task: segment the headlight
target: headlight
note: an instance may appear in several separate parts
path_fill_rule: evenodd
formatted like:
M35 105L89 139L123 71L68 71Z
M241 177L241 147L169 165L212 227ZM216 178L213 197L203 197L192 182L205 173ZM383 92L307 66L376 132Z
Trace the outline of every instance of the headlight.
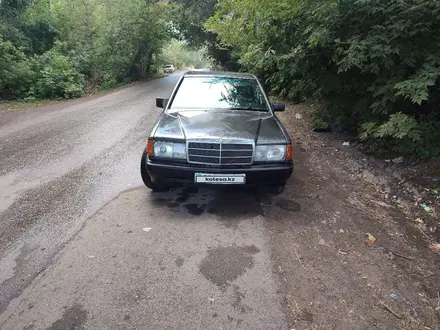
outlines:
M286 152L286 145L259 145L261 146L256 146L254 161L258 162L259 161L280 161L285 160Z
M155 141L154 144L154 157L161 158L169 158L182 159L186 159L186 146L184 143L180 143L161 141Z

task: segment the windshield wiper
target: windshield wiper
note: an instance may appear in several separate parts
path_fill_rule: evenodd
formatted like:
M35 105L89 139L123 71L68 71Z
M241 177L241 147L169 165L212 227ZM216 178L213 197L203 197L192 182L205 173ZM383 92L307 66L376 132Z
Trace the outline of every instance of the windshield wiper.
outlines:
M230 110L246 110L263 111L267 111L266 109L250 107L233 107L229 108L226 109Z

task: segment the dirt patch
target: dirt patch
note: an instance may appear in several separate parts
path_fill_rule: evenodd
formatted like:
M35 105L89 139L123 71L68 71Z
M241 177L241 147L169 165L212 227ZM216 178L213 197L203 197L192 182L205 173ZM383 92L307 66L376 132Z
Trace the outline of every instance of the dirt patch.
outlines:
M284 290L286 309L290 318L291 328L306 329L368 329L372 328L385 329L437 329L440 322L440 275L440 256L428 249L430 239L414 220L420 213L412 208L413 192L408 185L405 189L393 184L396 174L390 173L387 164L378 163L351 147L342 146L345 137L339 134L313 133L307 119L310 108L301 105L287 108L286 113L280 116L294 142L295 170L283 196L262 203L271 238L274 269L279 275ZM368 245L364 242L367 232L374 236L375 242ZM423 214L424 223L429 218L434 224L435 214ZM301 113L304 119L296 120L295 113Z

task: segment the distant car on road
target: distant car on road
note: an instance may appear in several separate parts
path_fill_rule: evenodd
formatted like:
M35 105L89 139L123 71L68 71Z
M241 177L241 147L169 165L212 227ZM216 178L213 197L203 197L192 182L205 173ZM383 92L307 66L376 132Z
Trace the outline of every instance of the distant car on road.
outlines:
M166 65L164 67L164 73L171 73L175 72L175 68L174 65L170 64Z
M142 179L146 186L154 190L163 190L176 184L215 185L237 185L273 186L280 193L293 170L291 141L284 127L274 112L285 110L285 104L271 104L257 78L250 74L201 71L188 71L181 77L169 99L156 98L156 106L163 109L149 136L147 145L142 155L140 167Z

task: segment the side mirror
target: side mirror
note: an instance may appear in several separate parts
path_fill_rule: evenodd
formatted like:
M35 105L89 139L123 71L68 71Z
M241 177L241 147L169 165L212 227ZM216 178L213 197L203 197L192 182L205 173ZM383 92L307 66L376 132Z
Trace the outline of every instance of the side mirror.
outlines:
M166 107L168 100L169 99L160 98L156 98L156 107L161 108L165 109L164 108Z
M275 112L284 112L285 110L285 104L272 104L273 110Z

